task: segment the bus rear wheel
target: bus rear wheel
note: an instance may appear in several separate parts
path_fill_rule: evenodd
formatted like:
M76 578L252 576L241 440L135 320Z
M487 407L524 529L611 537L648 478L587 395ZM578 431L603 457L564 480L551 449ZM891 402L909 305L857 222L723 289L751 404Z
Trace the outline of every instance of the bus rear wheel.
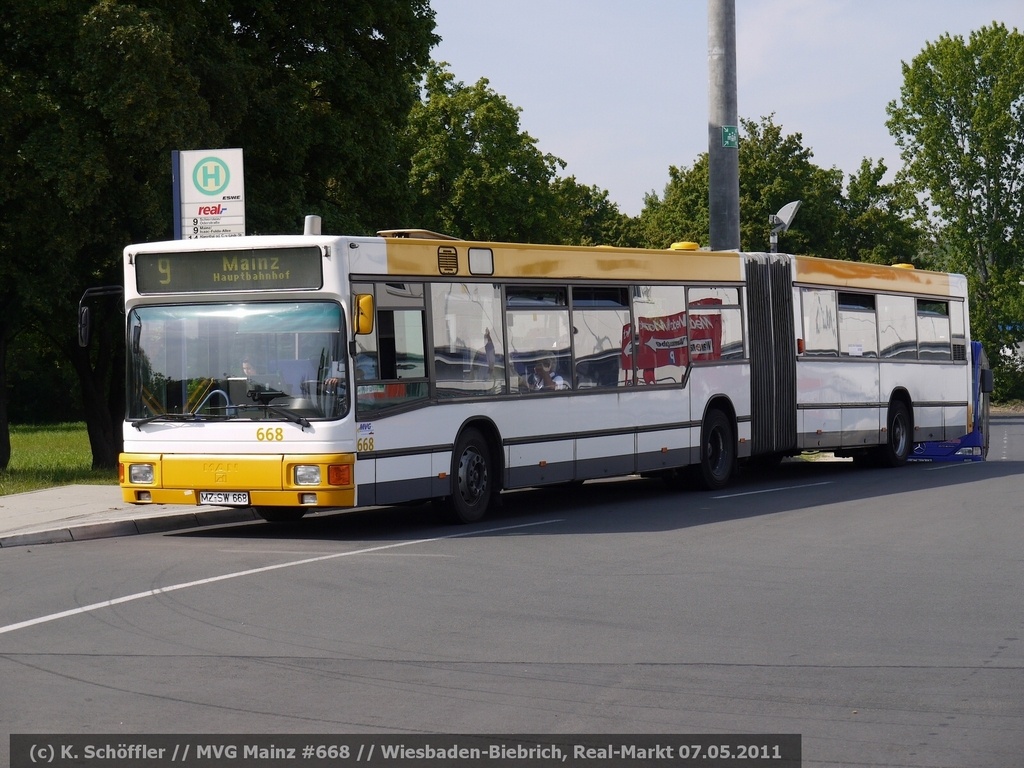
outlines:
M469 427L460 435L453 452L452 481L452 493L448 501L449 516L457 523L470 523L477 522L485 516L495 490L491 455L487 442L478 430Z
M887 434L886 443L879 450L877 456L883 466L890 467L898 467L906 464L912 447L912 427L909 412L905 403L897 400L891 403L888 411L887 422Z
M309 508L301 507L278 507L258 506L253 508L256 514L266 521L276 523L284 523L297 521L303 517L307 512Z
M722 411L714 409L706 415L701 434L700 481L706 490L717 490L726 487L732 478L737 458L734 433L730 420Z

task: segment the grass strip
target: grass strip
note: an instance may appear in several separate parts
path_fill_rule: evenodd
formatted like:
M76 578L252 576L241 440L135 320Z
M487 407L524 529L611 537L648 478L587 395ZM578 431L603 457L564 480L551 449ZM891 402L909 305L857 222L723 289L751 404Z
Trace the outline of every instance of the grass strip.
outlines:
M59 424L11 426L10 430L11 444L11 459L6 470L0 472L0 495L7 495L72 484L117 484L116 470L93 470L90 444L84 422Z

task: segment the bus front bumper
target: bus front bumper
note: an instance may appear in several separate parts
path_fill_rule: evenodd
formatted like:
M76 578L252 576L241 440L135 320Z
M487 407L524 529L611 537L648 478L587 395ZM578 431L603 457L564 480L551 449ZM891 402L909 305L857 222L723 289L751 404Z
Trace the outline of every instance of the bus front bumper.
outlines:
M343 508L355 506L354 454L277 455L187 455L165 454L120 454L119 477L124 501L135 504L158 504L227 506Z

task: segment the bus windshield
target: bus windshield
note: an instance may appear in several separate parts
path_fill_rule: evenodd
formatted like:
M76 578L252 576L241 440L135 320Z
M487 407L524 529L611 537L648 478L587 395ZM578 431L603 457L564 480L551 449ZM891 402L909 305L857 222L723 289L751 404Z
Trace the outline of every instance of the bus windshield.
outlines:
M327 301L306 301L143 306L134 308L128 316L128 420L145 421L188 418L293 420L303 424L310 419L336 419L345 415L349 408L347 368L344 353L345 329L340 305Z

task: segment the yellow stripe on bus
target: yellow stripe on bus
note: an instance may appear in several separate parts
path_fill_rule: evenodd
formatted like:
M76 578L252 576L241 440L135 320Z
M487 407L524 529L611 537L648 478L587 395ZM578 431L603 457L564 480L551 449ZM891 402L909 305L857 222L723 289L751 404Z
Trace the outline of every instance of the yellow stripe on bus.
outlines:
M911 269L865 263L833 260L802 256L796 256L795 260L795 279L797 283L897 292L905 292L947 296L952 295L949 275L925 270Z
M649 280L723 282L737 282L742 279L741 256L734 252L722 252L575 247L571 246L528 245L388 238L387 243L388 274L426 277L442 275L464 278L472 277ZM474 275L470 273L468 253L470 248L488 249L493 253L494 275ZM442 272L439 267L439 251L457 254L457 271Z

